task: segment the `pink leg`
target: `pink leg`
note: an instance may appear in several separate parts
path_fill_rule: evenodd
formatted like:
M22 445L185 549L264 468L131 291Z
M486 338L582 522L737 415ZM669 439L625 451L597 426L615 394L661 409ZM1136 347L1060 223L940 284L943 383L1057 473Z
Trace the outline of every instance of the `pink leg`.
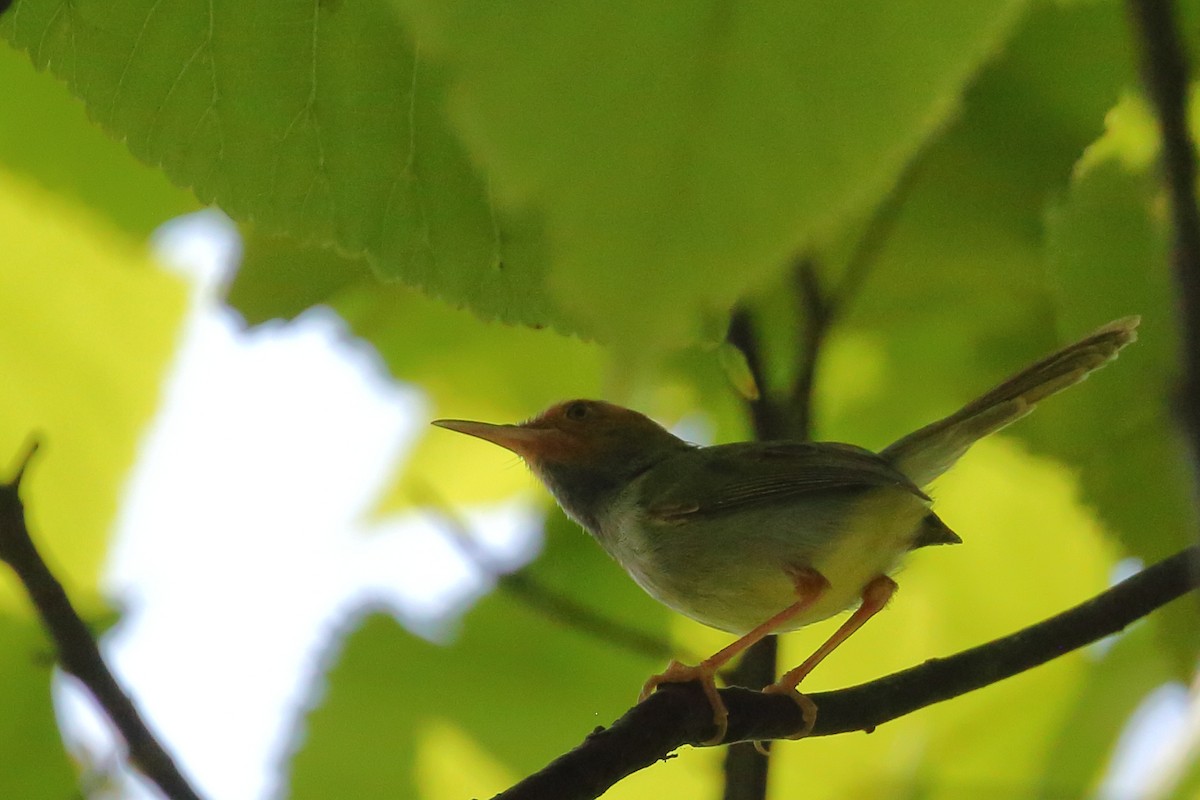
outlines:
M765 688L764 692L790 695L799 703L804 713L805 729L790 738L801 738L811 731L816 719L816 707L807 697L797 692L796 687L808 674L832 652L885 606L897 589L897 584L888 576L880 575L868 582L862 593L862 603L842 625L807 659L799 666L786 673L775 683Z
M664 683L680 683L699 680L714 712L714 725L717 730L716 735L702 744L715 745L722 741L726 733L728 712L716 689L715 676L718 670L743 651L776 630L788 621L813 605L829 587L828 581L816 570L807 567L794 569L791 573L799 600L696 666L685 665L673 660L662 673L652 676L644 685L639 696L639 702L650 696L658 686Z

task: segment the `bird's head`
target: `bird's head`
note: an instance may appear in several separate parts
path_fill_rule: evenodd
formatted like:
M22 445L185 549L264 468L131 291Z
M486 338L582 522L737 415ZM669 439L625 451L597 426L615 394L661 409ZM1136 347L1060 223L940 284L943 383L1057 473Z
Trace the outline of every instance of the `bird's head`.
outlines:
M668 455L691 447L643 414L607 402L592 400L572 400L551 407L534 418L519 424L498 424L461 420L436 420L432 424L489 441L518 454L548 488L567 512L592 531L597 530L598 504L610 500L634 478Z

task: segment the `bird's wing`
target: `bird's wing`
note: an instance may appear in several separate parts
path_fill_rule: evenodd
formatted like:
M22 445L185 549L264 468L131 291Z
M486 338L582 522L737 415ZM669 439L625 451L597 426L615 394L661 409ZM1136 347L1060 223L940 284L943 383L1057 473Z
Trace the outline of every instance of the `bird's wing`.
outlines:
M842 444L797 442L766 442L715 446L684 454L648 473L641 489L643 506L652 518L668 523L801 499L812 494L846 490L894 487L928 501L927 496L906 477L878 455L862 448Z

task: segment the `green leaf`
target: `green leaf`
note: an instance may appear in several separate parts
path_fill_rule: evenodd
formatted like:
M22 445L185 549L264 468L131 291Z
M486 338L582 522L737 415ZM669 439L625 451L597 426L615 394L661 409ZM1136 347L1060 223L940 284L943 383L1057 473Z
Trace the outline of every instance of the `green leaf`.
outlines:
M355 254L365 254L386 275L471 307L481 316L526 324L572 327L545 299L542 238L536 217L496 210L488 186L445 125L442 108L444 88L438 69L410 44L391 12L368 0L314 3L255 0L226 10L198 0L61 3L57 0L20 0L0 21L0 34L31 55L36 66L53 70L86 105L90 116L145 162L160 167L174 183L192 188L203 203L216 202L234 218Z
M1078 320L1081 309L1102 308L1143 314L1138 343L1085 392L1074 392L1073 407L1047 432L1045 419L1030 427L1046 450L1081 464L1084 485L1127 550L1150 564L1192 543L1197 524L1194 494L1195 476L1171 410L1178 348L1168 242L1169 230L1154 159L1157 149L1156 128L1145 104L1130 95L1108 115L1108 130L1081 159L1069 192L1048 213L1048 251L1060 293L1081 301L1065 310L1064 320ZM1194 637L1195 605L1175 604L1154 617L1163 643L1175 654L1179 677L1191 674L1200 645Z
M227 290L226 301L236 309L251 326L277 319L291 320L312 306L336 303L337 296L344 291L368 290L372 282L369 267L364 258L341 255L332 249L304 244L293 238L266 234L253 228L242 228L243 254L236 275ZM380 293L391 294L390 287L380 287Z
M65 752L52 708L50 688L53 647L43 634L37 622L21 615L0 613L0 750L7 754L4 766L0 771L0 796L33 800L60 800L74 795L77 790L77 771Z
M78 590L93 601L98 572L123 482L145 424L158 404L161 377L171 354L185 302L182 284L150 261L143 249L33 187L0 172L0 240L5 241L5 262L0 271L0 371L5 377L6 392L0 397L0 464L10 464L32 434L45 444L23 487L34 536L68 588ZM0 571L0 609L26 605L8 575Z
M1045 265L1045 205L1066 190L1079 155L1103 130L1103 118L1134 74L1128 53L1125 12L1119 4L1093 3L1067 5L1036 4L1005 50L982 73L966 95L960 117L921 155L893 225L885 230L875 257L867 262L861 284L848 302L848 314L818 377L817 417L820 434L878 448L952 411L1018 369L1105 322L1138 309L1113 313L1057 293ZM855 247L844 243L822 263L826 287L838 292L847 255ZM862 358L865 373L848 397L837 390L844 383L824 379L828 371L853 372ZM1096 387L1086 384L1048 402L1030 418L1061 417L1059 404ZM1069 325L1057 323L1064 305L1072 305L1082 319ZM1029 428L1026 420L1007 432L1021 437ZM862 231L856 227L845 234L855 241Z
M1048 799L1081 794L1081 789L1095 790L1125 724L1139 705L1151 691L1175 677L1175 665L1163 652L1152 625L1139 623L1118 638L1104 655L1089 649L1090 663L1087 673L1074 690L1073 709L1063 719L1060 732L1049 740L1039 796Z
M1168 222L1160 205L1158 178L1153 164L1130 165L1114 153L1112 157L1086 158L1066 197L1050 211L1048 248L1061 294L1079 299L1079 304L1065 310L1064 319L1077 321L1083 309L1099 309L1105 315L1140 312L1144 315L1138 341L1103 378L1076 399L1075 413L1059 421L1055 437L1044 437L1055 452L1082 463L1084 479L1092 496L1105 499L1105 513L1130 552L1148 561L1158 560L1190 543L1196 523L1192 494L1193 477L1168 406L1177 347L1172 309L1174 293L1169 268ZM1131 482L1153 473L1154 483L1129 492ZM1110 115L1115 124L1129 113ZM1135 139L1129 146L1141 150Z
M21 112L0 115L0 164L54 191L74 199L106 215L117 227L142 236L169 218L194 209L197 203L190 194L171 185L160 171L138 163L121 143L112 140L87 119L82 105L65 91L63 85L49 74L35 72L27 58L8 48L0 48L0 80L8 107Z
M1025 3L955 4L917 0L862 5L833 2L747 4L610 2L590 5L396 0L423 44L449 65L452 86L450 114L475 155L494 177L496 190L508 203L539 210L547 222L555 265L550 284L556 298L627 352L696 335L701 311L726 308L747 289L780 272L791 255L852 213L870 206L886 191L914 152L952 113L964 84L1003 42Z

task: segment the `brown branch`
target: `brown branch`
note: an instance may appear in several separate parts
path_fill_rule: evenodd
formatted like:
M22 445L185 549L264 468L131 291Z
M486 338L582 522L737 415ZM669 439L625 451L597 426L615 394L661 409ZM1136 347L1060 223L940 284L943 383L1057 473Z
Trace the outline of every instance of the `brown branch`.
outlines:
M1154 105L1162 135L1162 169L1169 196L1174 233L1173 261L1180 301L1183 347L1184 380L1177 404L1191 438L1193 462L1200 465L1200 213L1197 209L1195 193L1197 168L1195 147L1188 126L1188 105L1189 83L1187 60L1170 0L1130 0L1129 7L1140 39L1142 72L1147 91Z
M927 706L979 689L1040 665L1125 628L1133 622L1200 585L1200 549L1192 547L1150 567L1070 610L992 642L855 687L809 695L820 710L812 736L824 736L867 730ZM608 728L595 731L580 745L493 800L527 800L550 797L562 800L592 800L629 774L656 763L684 744L696 745L712 735L712 709L697 684L666 684ZM734 688L720 690L729 711L728 741L752 741L784 737L801 729L803 723L798 705L785 697Z
M29 534L19 489L23 476L37 448L36 441L28 450L11 482L0 484L0 558L12 568L26 589L45 627L55 642L61 667L80 681L104 710L125 741L131 762L172 800L199 800L200 795L191 787L167 752L150 731L131 699L122 689L105 664L91 632L73 607L64 589L39 554Z

